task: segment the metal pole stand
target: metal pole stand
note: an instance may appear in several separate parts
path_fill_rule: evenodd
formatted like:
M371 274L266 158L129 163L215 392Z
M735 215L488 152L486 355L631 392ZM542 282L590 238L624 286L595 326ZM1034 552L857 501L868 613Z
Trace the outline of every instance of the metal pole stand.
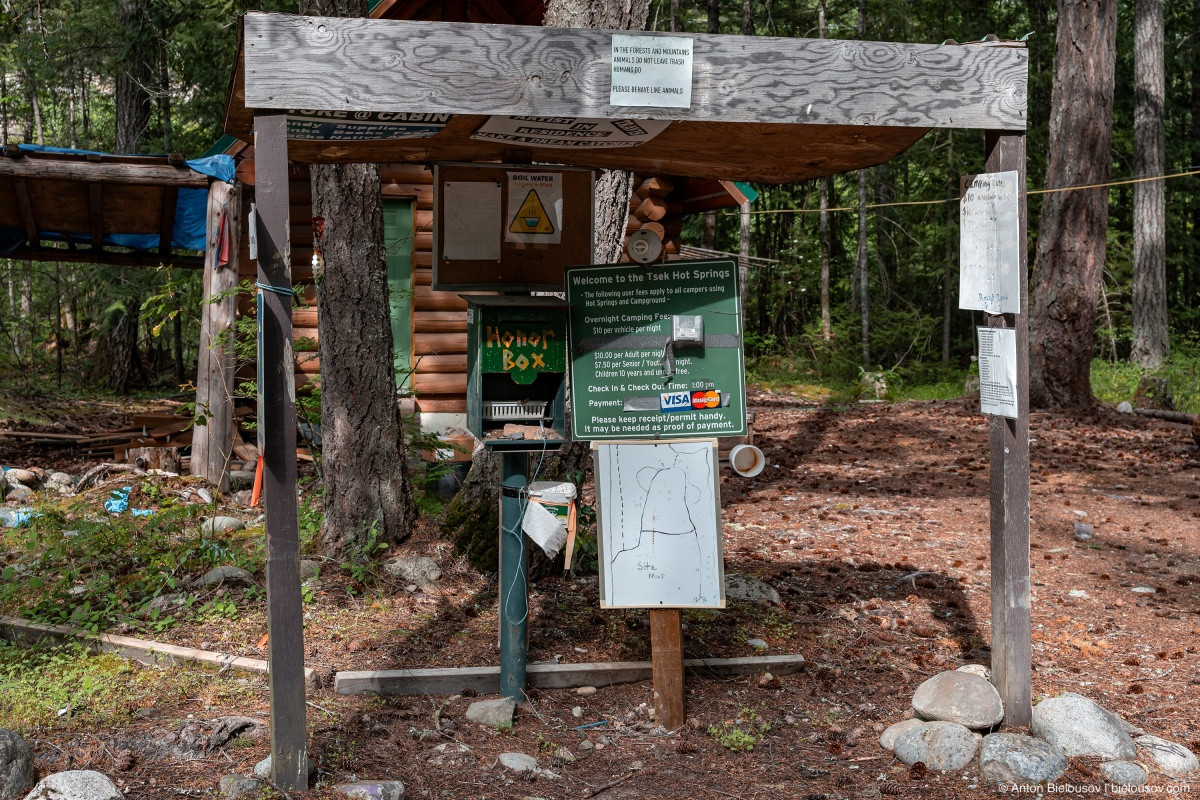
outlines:
M527 485L528 458L525 452L500 452L502 476L499 561L500 667L500 693L521 702L525 700L527 648L528 591L527 580L527 553L522 526L522 520L526 499L523 495Z

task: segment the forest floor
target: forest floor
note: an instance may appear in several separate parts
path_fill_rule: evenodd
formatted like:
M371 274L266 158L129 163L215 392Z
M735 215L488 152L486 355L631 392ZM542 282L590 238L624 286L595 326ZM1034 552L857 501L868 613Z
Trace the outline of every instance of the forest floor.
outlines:
M409 798L585 798L622 799L976 797L995 794L973 766L960 774L909 769L878 745L879 731L909 715L915 687L934 674L969 663L990 663L988 423L968 400L827 407L787 394L754 392L755 438L770 462L762 476L747 480L721 470L725 569L766 580L783 598L777 606L732 600L726 610L684 612L685 658L761 655L747 640L763 639L767 654L800 653L807 669L775 680L687 676L687 726L670 734L652 725L650 682L602 687L586 696L569 689L531 691L509 731L483 728L464 718L473 697L345 697L332 693L334 671L498 664L496 582L469 569L429 519L396 553L432 555L444 571L435 586L417 592L386 576L365 593L350 596L347 576L331 563L305 608L306 663L325 678L308 696L309 747L323 785L351 779L400 779ZM1078 691L1150 733L1200 749L1200 453L1184 426L1103 410L1088 418L1041 412L1032 414L1031 529L1034 699ZM202 674L185 693L135 703L115 726L62 721L31 732L41 772L93 768L119 780L129 798L214 797L221 774L246 773L270 751L268 739L244 740L195 761L155 758L129 743L161 740L182 725L232 714L267 720L267 681L228 674ZM529 661L595 662L649 659L647 612L600 610L595 576L545 578L530 589ZM185 622L148 638L259 658L266 628L263 599L243 605L236 621ZM1057 786L1061 792L1094 793L1105 786L1094 761L1075 759ZM545 772L533 778L499 766L499 753L533 755ZM1187 793L1192 786L1152 775L1158 792ZM1094 539L1081 543L1073 535L1078 522L1094 525ZM319 787L294 798L333 798L332 789ZM70 456L42 453L67 469Z

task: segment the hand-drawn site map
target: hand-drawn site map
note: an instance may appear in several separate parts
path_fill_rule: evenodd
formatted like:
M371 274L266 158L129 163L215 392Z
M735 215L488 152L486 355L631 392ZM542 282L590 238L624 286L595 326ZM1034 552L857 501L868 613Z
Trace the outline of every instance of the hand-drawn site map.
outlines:
M722 553L720 532L718 466L716 439L663 442L611 442L594 444L598 516L601 595L601 607L700 607L719 608L724 606Z

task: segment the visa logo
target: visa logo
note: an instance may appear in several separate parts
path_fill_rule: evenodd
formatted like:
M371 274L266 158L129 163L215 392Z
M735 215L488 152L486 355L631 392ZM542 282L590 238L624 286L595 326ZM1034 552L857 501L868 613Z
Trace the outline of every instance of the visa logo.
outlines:
M682 411L692 410L692 401L691 392L687 391L677 391L660 393L660 411L664 413Z

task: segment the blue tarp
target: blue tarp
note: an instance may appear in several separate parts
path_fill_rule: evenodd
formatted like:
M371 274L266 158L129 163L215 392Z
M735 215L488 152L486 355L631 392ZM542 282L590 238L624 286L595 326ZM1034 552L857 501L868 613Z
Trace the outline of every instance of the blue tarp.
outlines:
M207 203L207 190L195 188L179 189L171 245L175 248L197 251L205 250ZM215 155L186 161L186 166L196 172L226 182L233 182L236 168L233 158L227 155ZM156 234L129 234L113 233L105 236L103 241L107 245L145 251L159 249L160 237ZM18 149L28 152L81 155L111 155L101 152L27 144L20 144ZM6 241L15 249L24 243L25 235L22 229L0 227L0 257L4 254ZM91 235L76 231L65 232L41 230L38 235L46 239L63 239L66 233L79 240L89 241Z

